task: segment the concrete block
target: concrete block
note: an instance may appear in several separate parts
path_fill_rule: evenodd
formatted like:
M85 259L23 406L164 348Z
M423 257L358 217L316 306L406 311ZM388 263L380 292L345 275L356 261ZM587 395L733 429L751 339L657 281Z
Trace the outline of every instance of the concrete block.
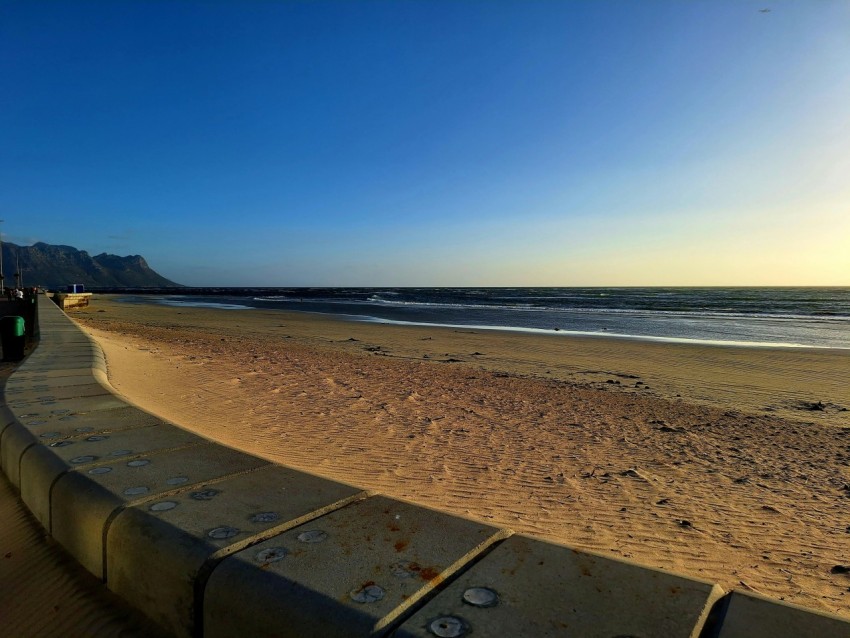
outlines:
M58 361L63 359L75 357L90 356L103 357L103 352L99 345L90 341L66 341L60 345L48 345L36 348L28 358L27 362L36 361Z
M26 360L27 367L49 365L55 368L61 369L67 367L75 367L81 363L104 362L105 358L100 348L82 344L67 347L61 351L37 348Z
M111 393L96 396L67 399L60 399L25 402L11 402L6 405L17 416L19 412L39 416L45 416L55 410L61 409L73 413L82 413L119 408L127 406L126 402Z
M28 372L59 375L61 373L67 374L72 370L82 371L96 369L106 372L106 367L105 360L100 357L95 357L84 356L60 361L49 359L26 359L23 365Z
M51 324L49 332L42 336L42 341L49 345L72 343L83 343L91 341L90 337L81 331L77 326L72 323L64 321L58 322L47 322Z
M753 594L735 591L729 597L725 613L721 620L718 631L711 634L711 638L850 638L850 620L829 614L818 612Z
M107 586L175 635L190 636L196 631L196 588L203 592L203 584L210 569L221 557L274 534L365 496L359 489L279 466L271 466L160 500L124 510L115 519L107 535Z
M285 635L322 638L381 635L411 606L496 541L508 535L508 531L378 495L330 513L227 558L211 573L204 599L204 635L208 638L243 634L258 638Z
M233 474L254 470L268 465L267 461L217 445L208 443L203 445L135 458L125 456L103 457L91 465L61 475L54 485L50 497L52 534L80 563L99 578L104 578L104 537L113 516L119 508L136 503L149 501L153 498Z
M107 372L106 361L100 358L85 356L61 361L49 360L28 362L28 369L34 371L42 372L62 370L67 372L74 370L78 374L82 372L94 370L99 370L103 372Z
M17 374L9 379L6 384L2 397L3 404L5 404L13 402L11 395L12 392L22 389L50 389L58 386L62 379L72 379L79 383L88 384L94 382L95 378L90 367L89 369L73 370L60 375L49 375L45 373L35 373L28 375Z
M0 436L0 465L9 480L16 488L20 489L20 459L25 450L31 446L37 444L37 440L33 434L16 422L13 422L6 427Z
M87 307L92 296L92 293L56 293L53 297L57 305L64 310L83 307Z
M90 377L89 383L71 386L49 387L44 384L36 385L26 389L6 388L5 395L8 404L25 404L40 403L44 401L58 401L66 399L109 395L114 396L111 391Z
M91 368L87 368L76 370L45 370L27 369L25 364L9 377L8 383L19 384L42 384L60 383L62 379L77 377L87 377L89 383L95 377Z
M90 337L77 328L76 333L72 330L64 330L54 326L47 334L48 336L43 341L44 351L49 352L60 352L72 347L85 345L93 347L97 345Z
M2 447L2 434L6 428L13 424L17 424L17 421L11 411L4 405L0 405L0 447ZM0 467L2 467L2 462L0 462Z
M79 467L100 462L105 459L122 458L133 458L151 453L209 443L207 439L171 424L159 423L147 427L118 429L108 433L77 433L72 437L53 442L41 440L39 448L48 451L73 467ZM29 449L22 459L22 467L26 465L28 455L33 451Z
M52 342L60 340L75 338L89 338L76 324L70 321L67 317L60 313L54 317L39 312L39 323L43 326L48 325L51 329L49 333L50 341Z
M27 370L35 370L48 367L59 370L65 367L77 367L86 360L91 360L97 356L90 349L88 352L81 350L74 354L67 356L62 359L54 351L46 350L40 345L35 350L23 363ZM100 359L104 357L100 356L96 357Z
M473 635L477 638L503 636L580 636L584 638L611 638L615 636L631 636L669 638L698 636L712 605L723 593L713 584L607 557L583 552L517 535L502 543L405 622L393 635L398 638Z
M19 486L21 498L36 518L49 533L50 530L50 490L56 478L69 469L69 465L50 451L46 446L41 443L27 447L21 457L19 475Z
M90 339L89 335L85 334L75 323L68 321L66 317L59 321L53 321L48 317L42 317L39 312L39 323L42 330L42 342L50 345L74 342Z
M35 435L40 441L49 443L80 434L107 434L124 430L161 424L162 420L140 409L124 404L123 407L78 414L62 408L50 409L41 409L37 412L21 412L17 416L21 424Z
M10 378L5 385L5 394L7 395L11 392L15 392L23 390L34 390L48 392L57 388L88 385L94 382L95 378L90 372L85 372L70 376L66 376L50 378L33 375L29 377L18 375Z
M109 434L92 434L84 433L56 440L41 438L40 443L27 449L20 459L20 485L21 497L36 517L48 531L52 531L50 516L50 494L53 484L60 475L75 467L85 467L106 460L110 462L120 458L130 460L144 454L206 443L205 439L174 426L161 424L143 428L128 429ZM50 432L45 435L59 434Z

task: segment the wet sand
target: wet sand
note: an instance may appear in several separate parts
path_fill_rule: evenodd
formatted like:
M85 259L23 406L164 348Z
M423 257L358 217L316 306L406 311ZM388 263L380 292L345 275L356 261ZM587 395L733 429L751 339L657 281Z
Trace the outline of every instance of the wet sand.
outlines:
M256 310L233 311L125 304L97 295L89 308L72 314L102 345L107 356L110 381L130 401L203 436L297 468L568 545L594 550L815 608L849 616L850 576L830 571L850 558L850 351L736 348L658 343L631 340L343 322L326 316Z

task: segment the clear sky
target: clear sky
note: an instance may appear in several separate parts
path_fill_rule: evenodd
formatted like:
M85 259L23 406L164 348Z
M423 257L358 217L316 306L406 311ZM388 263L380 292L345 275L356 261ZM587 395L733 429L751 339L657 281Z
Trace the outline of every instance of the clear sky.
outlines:
M94 253L141 254L164 276L188 285L850 285L850 0L498 1L494 0L247 2L1 0L0 5L0 216L7 241L69 244Z

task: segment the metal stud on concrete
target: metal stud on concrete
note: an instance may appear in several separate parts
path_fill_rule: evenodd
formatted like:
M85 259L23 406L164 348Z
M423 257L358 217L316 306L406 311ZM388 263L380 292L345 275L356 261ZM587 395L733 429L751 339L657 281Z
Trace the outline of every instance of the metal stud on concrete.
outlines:
M455 616L445 616L433 620L428 625L428 629L430 633L441 638L457 638L465 635L468 630L468 625L463 619Z
M167 511L173 509L178 506L178 503L174 501L161 501L148 506L149 511L156 512L160 512Z
M138 454L173 449L206 443L204 439L184 430L169 425L158 424L140 428L119 429L111 434L74 433L70 438L48 444L49 450L42 445L29 447L20 458L21 497L45 527L52 530L52 522L50 517L52 486L62 474L72 469L96 463L113 462L119 457L129 456L131 444ZM121 412L128 417L133 413ZM139 461L144 465L150 461Z
M588 638L610 638L614 636L662 636L666 638L693 638L698 636L712 605L722 594L722 590L714 584L521 536L514 536L505 541L462 574L448 587L402 624L395 635L399 638L472 635L476 638L510 636L580 636Z
M289 553L287 549L282 547L270 547L257 552L255 558L257 563L264 565L284 559L287 554Z
M322 530L314 529L302 532L297 535L297 540L303 543L318 543L328 539L328 534Z
M181 486L168 483L168 479L181 475L187 479L186 483L195 484L269 465L265 461L237 451L208 443L203 445L182 448L158 454L154 463L133 467L115 457L102 457L99 463L112 469L109 473L91 474L92 468L68 472L57 479L51 492L50 517L53 535L77 560L98 577L103 577L103 535L112 514L119 508L142 499L147 501L159 494L172 492ZM90 445L107 445L107 441Z
M268 535L270 529L288 529L363 496L361 490L283 467L270 465L255 471L223 479L210 486L185 490L160 501L129 507L116 516L107 534L107 586L118 594L141 609L169 631L179 636L188 636L197 631L193 610L198 579L205 580L210 560L213 564L228 553L248 547ZM251 552L252 565L256 563L256 550ZM174 476L157 471L162 477Z
M347 506L225 559L212 573L206 591L204 606L206 638L229 636L242 632L259 638L279 635L282 626L293 636L365 636L383 633L408 609L468 561L508 533L503 530L379 495ZM285 558L274 562L260 560L265 550L285 551Z

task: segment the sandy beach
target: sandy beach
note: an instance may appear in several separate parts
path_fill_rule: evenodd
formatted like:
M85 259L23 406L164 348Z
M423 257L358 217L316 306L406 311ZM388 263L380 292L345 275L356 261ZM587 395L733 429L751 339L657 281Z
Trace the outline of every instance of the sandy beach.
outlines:
M99 294L88 308L71 314L105 349L112 386L134 404L201 435L287 465L564 544L602 552L817 609L850 616L850 575L832 569L850 562L850 351L702 346L618 339L346 322L321 315L255 310L232 311L121 303Z

